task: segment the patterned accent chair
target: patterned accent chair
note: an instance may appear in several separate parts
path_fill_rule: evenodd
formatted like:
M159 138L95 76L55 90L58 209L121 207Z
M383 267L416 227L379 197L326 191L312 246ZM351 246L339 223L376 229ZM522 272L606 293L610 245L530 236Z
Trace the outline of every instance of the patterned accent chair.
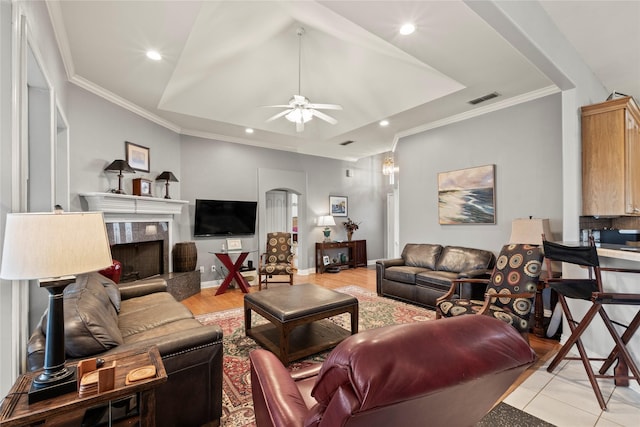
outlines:
M467 314L479 314L492 316L512 325L524 336L528 335L532 307L534 302L538 280L541 270L543 254L539 247L525 244L510 244L503 247L497 259L495 267L489 279L460 279L453 282L449 292L437 300L436 318L445 317L452 317ZM485 301L460 299L454 298L461 283L471 283L477 285L486 286Z
M277 232L267 233L267 247L266 252L261 255L259 269L259 291L264 283L266 289L273 276L288 276L288 283L293 286L293 276L295 269L293 265L293 259L291 233ZM271 283L287 283L282 281L277 281L271 280Z

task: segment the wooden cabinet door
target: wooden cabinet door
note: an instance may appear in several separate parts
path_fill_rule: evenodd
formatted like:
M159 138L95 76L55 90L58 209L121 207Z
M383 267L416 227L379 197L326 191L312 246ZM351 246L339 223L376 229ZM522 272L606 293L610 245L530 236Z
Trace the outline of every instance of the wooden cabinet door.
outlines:
M582 120L582 173L583 215L623 215L626 211L626 193L625 189L626 177L625 171L626 167L625 126L624 113L623 109L583 115Z
M630 111L626 111L625 121L625 125L627 152L626 179L627 191L627 213L632 214L640 214L640 125L633 116Z

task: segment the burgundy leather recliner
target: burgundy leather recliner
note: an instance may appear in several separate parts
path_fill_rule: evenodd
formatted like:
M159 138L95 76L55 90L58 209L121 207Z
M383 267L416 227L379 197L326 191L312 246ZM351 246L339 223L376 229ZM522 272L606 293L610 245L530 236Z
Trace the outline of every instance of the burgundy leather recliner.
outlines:
M339 344L328 356L324 363L291 373L280 362L273 354L265 350L255 350L250 354L252 393L257 426L289 427L294 426L367 426L471 426L480 420L523 371L535 361L536 355L515 328L497 319L486 316L464 316L433 321L391 326L368 330L349 337Z

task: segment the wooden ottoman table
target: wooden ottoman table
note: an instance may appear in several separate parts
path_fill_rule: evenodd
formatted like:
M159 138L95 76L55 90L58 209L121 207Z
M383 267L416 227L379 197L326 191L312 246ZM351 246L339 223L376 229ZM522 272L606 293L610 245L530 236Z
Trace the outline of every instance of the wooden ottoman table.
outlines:
M292 361L305 357L335 346L346 337L358 332L358 301L355 297L311 284L301 284L299 285L280 287L247 294L244 296L245 328L246 335L277 355L284 365ZM343 313L350 313L351 321L351 331L346 330L326 319ZM253 310L271 323L252 327L251 316Z

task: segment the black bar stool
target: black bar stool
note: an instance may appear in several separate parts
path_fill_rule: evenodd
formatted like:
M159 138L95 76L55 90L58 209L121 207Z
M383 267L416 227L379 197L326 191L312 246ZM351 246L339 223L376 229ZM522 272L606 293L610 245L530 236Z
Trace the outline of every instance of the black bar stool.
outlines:
M640 325L640 298L640 294L603 292L601 271L632 273L640 273L640 269L600 268L597 250L592 237L588 246L567 246L543 240L545 258L549 266L551 261L557 261L579 265L589 270L588 278L580 279L563 279L551 278L547 279L548 286L555 290L571 331L571 335L547 368L547 372L552 372L562 360L581 360L600 406L605 411L606 404L596 378L613 378L617 386L627 386L630 379L635 379L640 385L640 373L629 352L626 345ZM607 358L589 357L580 338L598 313L616 345ZM629 325L613 321L605 309L609 305L638 305L639 310ZM581 320L574 319L565 298L580 299L593 302L591 306ZM604 362L596 375L589 361L602 361ZM567 354L575 343L580 357L572 357ZM617 359L618 363L612 374L605 374ZM624 332L621 337L613 324L624 327ZM627 371L631 370L632 376Z

